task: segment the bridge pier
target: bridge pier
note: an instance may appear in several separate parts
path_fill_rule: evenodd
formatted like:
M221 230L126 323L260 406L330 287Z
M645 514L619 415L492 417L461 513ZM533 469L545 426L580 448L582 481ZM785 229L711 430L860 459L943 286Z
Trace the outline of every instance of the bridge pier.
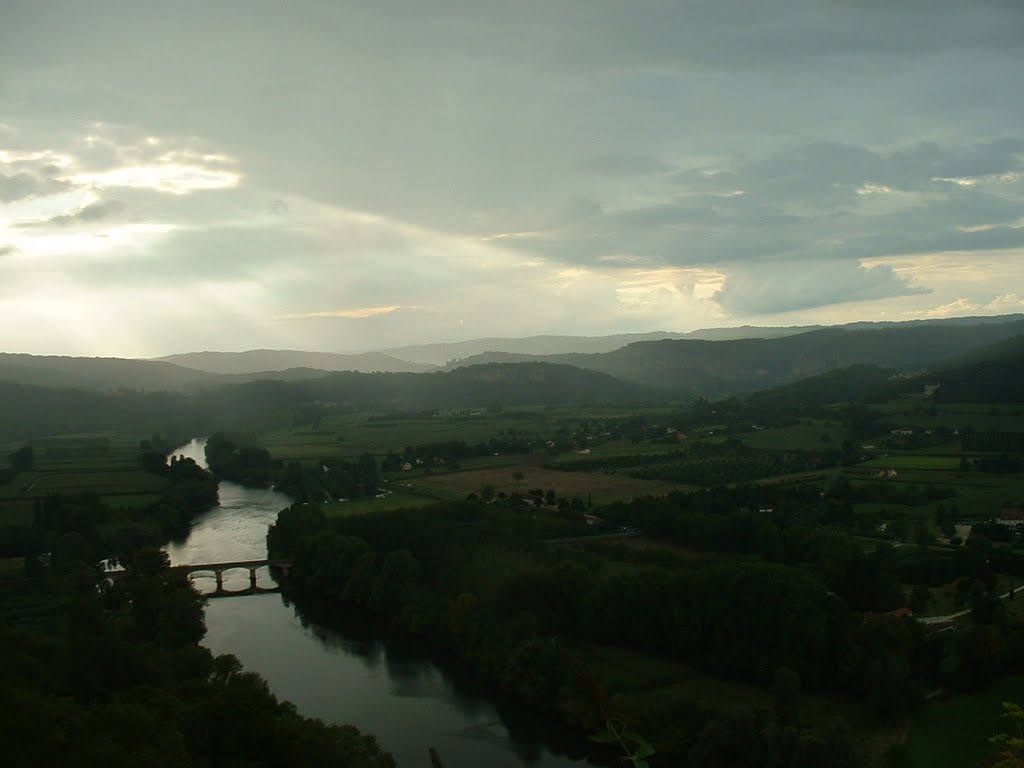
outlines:
M257 589L257 581L256 568L250 568L249 572L250 578L250 589L254 591Z
M215 570L216 586L216 592L223 592L223 570L218 569Z

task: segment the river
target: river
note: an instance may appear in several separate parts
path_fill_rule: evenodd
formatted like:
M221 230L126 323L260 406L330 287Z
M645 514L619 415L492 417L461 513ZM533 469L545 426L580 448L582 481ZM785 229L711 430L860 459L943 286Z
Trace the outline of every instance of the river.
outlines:
M335 723L349 723L375 735L382 748L393 754L400 768L429 767L428 747L437 747L446 768L510 767L557 768L593 765L581 756L586 744L567 735L549 717L501 697L456 664L424 651L414 637L392 632L371 616L311 602L300 608L276 593L209 599L206 609L207 635L203 643L215 653L233 653L249 669L261 673L277 696L292 701L301 713ZM276 491L249 489L224 480L219 487L220 505L198 517L186 538L165 547L173 564L211 563L265 558L265 530L290 499ZM234 570L223 575L226 590L243 590L249 586L248 571ZM195 440L175 451L205 466L204 441ZM216 583L212 575L195 580L200 591L212 591ZM260 587L274 584L264 568L257 576Z

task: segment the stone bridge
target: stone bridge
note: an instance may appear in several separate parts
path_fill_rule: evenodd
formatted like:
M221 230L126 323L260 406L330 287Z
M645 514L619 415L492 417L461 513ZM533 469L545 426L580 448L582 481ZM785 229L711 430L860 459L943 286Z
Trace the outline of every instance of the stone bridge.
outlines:
M203 596L208 597L224 597L276 592L280 591L280 587L276 585L269 587L258 587L256 573L259 568L266 567L278 570L284 577L288 576L292 566L291 562L265 559L213 563L179 565L173 566L168 570L189 576L203 572L211 572L215 575L216 583L216 591ZM247 589L230 591L225 589L223 585L223 572L236 568L249 570L249 585Z

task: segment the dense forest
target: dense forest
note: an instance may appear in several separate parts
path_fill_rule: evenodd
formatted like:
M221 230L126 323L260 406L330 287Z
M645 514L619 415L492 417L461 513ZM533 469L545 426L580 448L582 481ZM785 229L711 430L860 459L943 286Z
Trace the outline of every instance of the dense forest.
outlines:
M298 589L365 606L455 652L536 706L552 707L575 724L594 730L608 717L639 718L647 736L659 743L658 765L731 765L723 742L738 738L765 739L783 725L778 712L761 722L723 721L695 711L684 736L673 726L686 702L674 702L665 713L633 711L627 697L611 701L577 656L589 643L609 644L679 659L711 674L773 689L783 679L795 691L835 691L864 701L882 722L903 716L919 704L926 689L943 682L968 690L985 685L1004 662L1015 665L1013 654L996 649L1020 647L1024 636L1003 626L996 614L959 640L927 635L917 623L883 612L903 605L896 581L907 570L926 585L930 569L950 569L979 586L978 613L993 579L983 555L973 548L954 560L908 562L881 549L870 557L840 527L829 527L829 515L841 515L839 498L822 511L814 493L773 498L779 514L757 517L748 511L756 493L748 489L731 493L642 500L610 510L609 516L729 556L711 564L613 549L598 557L544 545L542 540L562 534L556 520L541 522L501 508L473 502L432 508L430 515L410 511L328 520L313 505L283 510L267 537L271 553L295 561L294 584ZM837 723L802 723L786 720L789 765L859 765L858 750Z

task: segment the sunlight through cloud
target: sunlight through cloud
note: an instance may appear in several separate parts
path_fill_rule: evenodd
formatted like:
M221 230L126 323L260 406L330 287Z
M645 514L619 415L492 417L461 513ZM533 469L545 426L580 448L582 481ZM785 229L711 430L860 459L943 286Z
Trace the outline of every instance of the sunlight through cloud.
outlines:
M174 163L157 165L127 166L100 172L81 173L66 177L69 182L79 185L86 185L100 188L121 187L151 189L175 195L183 195L198 191L224 189L235 187L240 183L241 175L235 172Z

